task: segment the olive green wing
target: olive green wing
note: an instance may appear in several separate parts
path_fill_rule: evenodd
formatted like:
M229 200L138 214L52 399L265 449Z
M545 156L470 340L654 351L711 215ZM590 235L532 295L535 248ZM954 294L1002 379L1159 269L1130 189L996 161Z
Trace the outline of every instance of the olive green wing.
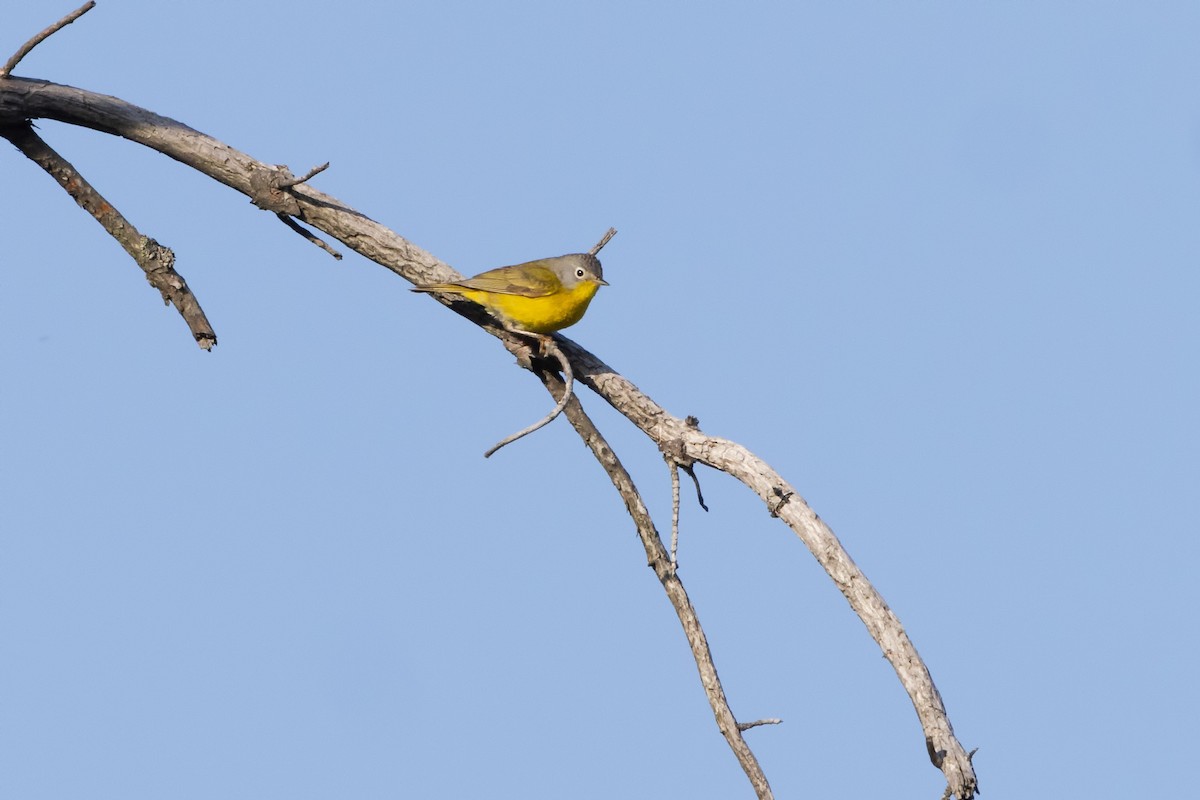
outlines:
M458 282L456 284L470 289L501 294L518 295L528 297L543 297L553 294L561 289L562 283L554 271L545 265L544 261L533 261L522 264L497 268Z

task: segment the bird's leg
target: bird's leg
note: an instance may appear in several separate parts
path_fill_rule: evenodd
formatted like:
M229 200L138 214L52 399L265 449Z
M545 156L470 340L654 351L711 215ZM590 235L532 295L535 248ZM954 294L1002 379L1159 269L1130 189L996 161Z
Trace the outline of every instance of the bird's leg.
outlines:
M544 334L526 330L510 325L505 325L506 329L512 333L519 335L532 338L537 344L537 349L536 354L538 358L546 358L551 352L551 342L549 334Z

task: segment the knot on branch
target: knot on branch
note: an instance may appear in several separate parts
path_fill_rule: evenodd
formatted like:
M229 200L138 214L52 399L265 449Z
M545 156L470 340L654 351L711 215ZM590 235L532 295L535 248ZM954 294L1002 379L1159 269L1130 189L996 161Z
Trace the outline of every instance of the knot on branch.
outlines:
M186 281L174 270L175 256L173 251L150 237L141 236L134 259L142 265L149 283L161 292L165 303L170 303L173 295L180 291L187 291Z
M768 511L771 517L775 518L779 516L780 511L794 495L794 492L781 488L783 487L775 486L771 488L771 494L767 499Z
M659 448L668 463L672 463L685 469L690 468L694 465L694 460L687 455L685 443L681 438L675 438L667 439L659 443Z
M673 564L678 531L678 479L677 470L681 469L692 478L696 491L698 504L705 512L709 510L704 500L699 481L694 469L696 461L688 455L686 444L681 436L661 441L659 447L670 470L673 490L673 516L672 559ZM695 417L688 416L687 423L689 428L695 428L698 423Z
M131 253L144 270L148 282L160 292L165 305L174 305L186 321L195 340L202 349L209 351L217 344L217 338L203 311L184 278L174 268L176 257L171 249L160 244L151 237L140 236Z
M251 202L261 209L288 216L298 216L301 211L299 203L289 190L303 180L293 175L286 165L276 165L273 169L263 170L256 170L250 175L251 195Z
M668 464L674 464L691 474L693 470L696 460L688 455L686 445L681 435L664 441L659 444L659 448ZM685 426L690 430L699 431L699 418L689 414L684 420Z

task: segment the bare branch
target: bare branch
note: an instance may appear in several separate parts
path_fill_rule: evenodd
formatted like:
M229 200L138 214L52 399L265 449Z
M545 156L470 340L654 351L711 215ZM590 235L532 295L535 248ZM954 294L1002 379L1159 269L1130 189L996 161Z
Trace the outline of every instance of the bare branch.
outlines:
M679 469L683 469L692 479L695 486L699 505L707 513L708 508L704 501L698 479L694 472L693 461L687 457L683 442L677 438L658 442L659 448L668 466L671 480L672 494L672 519L671 556L672 564L677 567L677 557L679 533L680 493ZM685 423L694 428L698 428L698 422L695 417L688 416Z
M896 615L846 551L832 531L787 482L763 460L738 443L708 435L662 408L632 383L588 351L568 339L563 339L564 351L574 364L577 378L602 397L658 444L680 440L686 458L726 472L743 483L763 500L770 515L779 517L795 532L844 595L888 659L912 701L924 731L931 762L942 771L957 798L971 800L977 789L977 780L967 753L955 736L938 691L927 668Z
M591 255L596 256L605 245L616 235L617 231L615 228L610 227L598 242L593 246L589 252Z
M955 737L940 696L925 665L900 622L830 530L786 481L761 459L736 442L706 435L669 413L597 357L564 336L555 340L578 378L660 445L678 438L684 458L727 472L762 498L768 513L779 517L802 540L852 606L893 667L913 703L924 732L931 760L943 773L956 798L971 800L978 785L968 754ZM42 116L118 135L157 150L253 198L278 175L276 169L180 123L113 98L47 82L11 77L0 81L0 125ZM291 215L420 286L458 279L460 275L435 257L330 196L302 183L285 192L288 209L271 209ZM681 617L707 693L716 677L698 624L659 538L642 505L624 471L598 433L581 422L575 403L568 402L565 412L620 490L643 539L651 564ZM438 299L503 341L513 353L527 347L472 303ZM753 759L732 720L714 704L718 725L759 792L760 785L747 764ZM560 383L553 369L534 371L548 387Z
M783 720L779 718L767 718L745 723L739 723L739 730L745 731L755 727L769 725L777 725L782 724Z
M496 444L483 454L486 459L503 447L547 425L561 413L573 395L574 377L569 360L565 356L554 341L552 336L538 336L544 353L555 356L561 367L565 380L565 392L552 411L540 420L505 438Z
M208 351L217 344L217 338L201 307L182 276L174 270L174 252L143 235L81 176L73 166L55 151L34 132L31 123L26 123L0 127L0 135L12 142L20 151L50 174L79 205L96 219L145 272L147 279L161 294L165 302L173 304L182 316L200 347Z
M261 209L288 216L296 216L300 210L299 203L289 189L296 185L296 178L285 165L272 165L263 170L256 171L249 176L251 202Z
M706 512L710 511L704 500L699 480L694 470L694 462L685 458L681 458L678 465L692 478L696 492L698 504ZM699 430L699 422L698 418L692 415L688 415L684 420L686 425L691 428Z
M84 5L64 17L27 41L0 69L0 79L7 77L23 58L31 52L36 46L62 28L76 20L95 6L95 0L89 0Z
M262 199L265 191L279 180L279 168L256 159L182 123L113 97L45 81L11 76L0 82L0 124L45 117L126 138L162 153L254 199ZM286 213L305 223L330 235L350 249L382 265L418 286L458 279L461 275L426 251L332 197L302 183L286 191L284 207L269 209L276 213ZM502 336L502 328L474 315L467 307L474 304L445 302L456 311L471 318L494 335Z
M316 175L324 171L329 168L331 162L325 162L324 164L314 167L302 176L297 178L293 178L282 181L277 184L278 188L282 189L291 188L295 186L306 182Z
M658 442L659 448L665 459L672 468L672 479L676 484L678 480L676 469L683 469L692 479L696 490L698 503L705 512L709 510L704 500L699 481L694 470L694 460L688 456L682 440L675 439ZM688 427L698 430L699 422L696 417L690 415L683 421Z
M677 557L679 533L680 485L677 462L667 458L667 462L671 479L672 493L672 530L670 556L673 569L678 569L678 561Z
M772 790L754 754L745 741L738 724L730 708L717 672L707 640L695 611L636 486L615 453L583 409L577 397L572 396L565 410L566 416L604 469L623 500L645 549L649 566L654 570L681 622L700 674L700 679L713 711L720 731L733 751L760 800L773 798ZM564 383L552 372L540 372L538 376L552 396L566 396Z
M277 213L277 218L284 224L299 235L314 245L325 251L338 261L343 259L342 254L331 247L323 240L300 225L289 215L282 213Z
M709 509L704 500L699 480L695 473L693 465L689 464L680 464L679 466L692 478L696 492L699 506L707 513Z

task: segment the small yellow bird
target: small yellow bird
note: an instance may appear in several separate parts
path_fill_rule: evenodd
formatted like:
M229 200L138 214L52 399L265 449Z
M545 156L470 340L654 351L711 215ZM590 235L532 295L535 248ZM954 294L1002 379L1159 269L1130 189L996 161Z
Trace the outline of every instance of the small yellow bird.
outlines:
M482 306L510 327L522 332L548 334L574 324L582 318L599 287L608 284L603 278L601 262L594 255L578 253L492 269L465 280L413 288L414 292L442 292L461 295Z

